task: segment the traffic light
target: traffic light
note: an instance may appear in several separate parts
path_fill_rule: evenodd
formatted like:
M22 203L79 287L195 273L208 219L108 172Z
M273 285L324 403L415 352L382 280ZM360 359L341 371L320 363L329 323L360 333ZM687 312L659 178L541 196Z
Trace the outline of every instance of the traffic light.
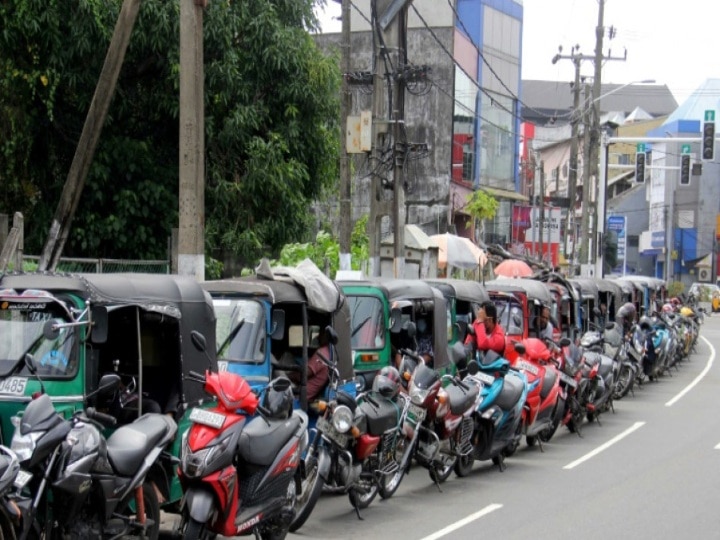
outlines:
M702 159L706 161L711 161L714 159L715 137L715 121L703 122L702 145Z
M638 152L636 155L635 171L636 173L636 183L645 183L645 166L646 154L643 152Z
M680 177L680 185L690 185L690 172L691 174L690 165L690 155L686 154L681 156Z

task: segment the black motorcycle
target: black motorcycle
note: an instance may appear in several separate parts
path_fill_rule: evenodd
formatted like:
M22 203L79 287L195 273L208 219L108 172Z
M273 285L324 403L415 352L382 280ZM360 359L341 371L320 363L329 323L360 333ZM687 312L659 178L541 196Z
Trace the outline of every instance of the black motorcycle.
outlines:
M15 538L15 530L19 525L21 516L18 508L11 501L9 496L17 480L20 467L18 458L11 450L4 446L0 445L0 539L11 539Z
M173 439L177 431L177 424L167 416L159 414L146 414L117 430L106 440L101 433L104 428L115 424L115 418L89 407L65 418L56 411L49 396L43 392L29 403L22 416L13 418L15 430L10 449L17 454L22 469L15 484L21 492L13 500L22 513L22 523L17 535L18 539L35 538L118 538L126 536L155 539L159 536L160 510L155 488L146 478L169 442ZM116 373L102 376L97 392L110 391L121 383Z

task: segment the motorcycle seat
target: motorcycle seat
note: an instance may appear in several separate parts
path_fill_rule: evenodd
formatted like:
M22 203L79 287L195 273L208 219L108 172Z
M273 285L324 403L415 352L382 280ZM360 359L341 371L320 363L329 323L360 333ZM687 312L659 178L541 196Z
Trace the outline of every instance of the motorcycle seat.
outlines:
M302 421L298 416L294 415L288 419L278 420L255 417L247 423L240 435L238 443L238 454L245 461L254 465L269 466L277 456L282 448L297 430Z
M513 408L517 404L521 397L525 386L523 381L520 377L509 374L504 377L503 387L496 400L496 404L502 409L507 411Z
M479 387L471 384L468 391L458 385L450 384L444 389L447 393L451 412L457 415L463 414L466 410L470 408L475 401L479 393Z
M177 430L177 424L168 415L154 414L145 414L133 422L117 429L107 440L107 452L109 460L113 468L121 476L132 476L136 473L144 459L152 449L164 441L169 442L174 436Z
M549 369L545 369L545 373L543 379L540 395L541 399L544 399L549 394L555 383L557 376L555 370L547 368Z

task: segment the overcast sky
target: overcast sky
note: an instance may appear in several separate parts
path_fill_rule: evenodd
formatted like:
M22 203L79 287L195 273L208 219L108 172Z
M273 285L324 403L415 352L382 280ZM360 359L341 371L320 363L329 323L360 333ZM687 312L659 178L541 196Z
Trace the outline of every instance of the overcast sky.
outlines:
M627 48L627 60L607 61L603 69L603 82L620 84L649 79L668 86L680 104L708 78L720 78L720 43L717 37L720 26L720 3L716 0L605 0L604 26L616 28L616 37L612 40L604 39L603 53L607 56L610 49L612 57L623 57ZM572 45L580 45L580 51L586 55L593 55L595 45L595 30L598 20L598 0L524 0L523 70L522 77L526 79L559 80L571 81L574 77L572 61L563 59L553 66L551 61L562 44L564 55L569 55ZM329 0L326 12L321 15L324 31L340 31L340 23L332 18L340 15L340 4ZM593 62L586 62L582 70L583 75L592 76Z

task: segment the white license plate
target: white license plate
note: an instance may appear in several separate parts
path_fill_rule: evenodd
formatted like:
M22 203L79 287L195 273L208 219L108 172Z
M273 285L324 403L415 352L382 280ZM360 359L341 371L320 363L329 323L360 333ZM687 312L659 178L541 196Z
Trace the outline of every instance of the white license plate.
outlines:
M11 395L24 395L27 383L27 378L23 377L12 377L0 381L0 394Z
M27 483L31 480L32 474L21 469L18 472L16 477L14 481L14 486L19 489L24 488Z
M523 360L517 362L515 368L523 370L534 375L538 375L538 367L530 362Z
M223 426L226 416L223 414L200 408L194 408L191 412L189 417L191 421L211 427L219 429Z
M492 385L495 381L495 377L492 375L480 371L474 375L475 378L480 381L484 384L488 385Z
M418 422L423 421L427 413L426 409L412 403L410 403L408 408L408 412L413 415L413 416Z
M577 384L576 380L563 372L559 372L560 379L565 383L573 388L574 388L578 385Z
M333 426L328 420L323 417L319 417L317 421L317 428L322 434L341 447L347 446L348 437L346 434L338 433Z

